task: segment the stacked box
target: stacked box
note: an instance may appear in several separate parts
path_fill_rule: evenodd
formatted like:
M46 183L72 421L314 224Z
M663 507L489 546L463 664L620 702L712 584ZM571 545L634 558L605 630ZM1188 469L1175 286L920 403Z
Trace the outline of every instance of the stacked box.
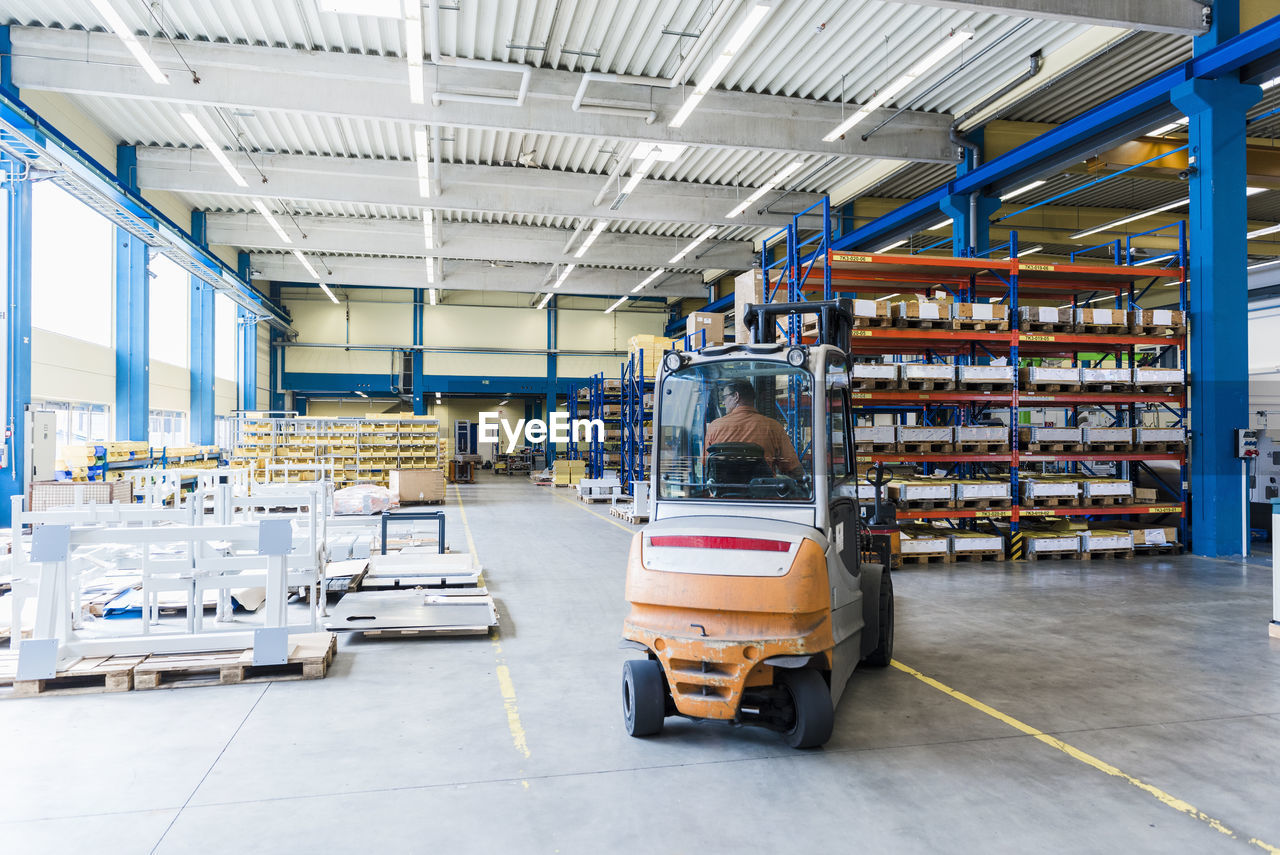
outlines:
M1180 368L1136 367L1132 371L1132 380L1135 386L1180 386L1185 384L1185 372Z
M955 442L960 443L972 443L1007 444L1009 437L1008 429L1003 426L964 426L955 428Z
M1079 445L1082 441L1082 429L1077 427L1053 427L1019 426L1019 439L1024 444L1036 443L1051 444L1070 444Z
M692 348L697 348L703 346L715 346L724 344L725 336L724 313L706 312L693 312L688 315L686 325L686 332ZM705 331L705 341L702 339Z
M389 474L389 491L397 497L401 505L417 503L431 503L440 502L445 499L445 482L444 471L437 468L431 469L394 469Z
M1021 322L1030 323L1055 324L1069 325L1071 321L1070 308L1054 307L1039 307L1021 306L1019 310L1019 317Z
M897 440L898 444L907 443L952 443L954 439L954 428L950 427L915 426L897 426Z
M943 320L949 318L949 303L938 301L905 301L893 304L893 316L897 319L908 320Z
M553 462L553 484L560 486L576 486L585 476L585 470L586 460L572 460L558 459Z
M949 534L950 542L950 548L953 554L959 554L976 552L1004 551L1004 541L1003 537L976 532L964 531L956 531Z
M1026 552L1031 553L1057 553L1066 552L1075 553L1080 551L1080 543L1079 536L1074 534L1051 533L1045 532L1027 532L1025 538Z
M734 278L735 330L735 341L743 344L751 339L745 323L745 312L747 305L762 305L765 301L763 277L761 269L757 268L745 272Z
M1132 550L1135 543L1131 532L1127 530L1111 529L1094 529L1080 531L1081 550L1086 552L1120 550Z
M1084 444L1108 444L1131 445L1133 441L1133 430L1129 428L1119 428L1113 427L1107 428L1087 427L1083 429L1083 440Z
M890 425L882 426L854 427L854 445L869 445L873 446L884 445L893 446L897 441L897 427Z
M1176 310L1158 309L1156 310L1136 310L1132 312L1132 323L1135 331L1142 327L1153 326L1182 327L1185 323L1184 312Z
M1081 378L1081 370L1078 366L1064 367L1053 367L1029 366L1021 369L1021 375L1024 385L1030 386L1045 385L1078 386Z
M1105 326L1118 327L1128 329L1128 314L1125 310L1102 308L1081 308L1075 310L1074 320L1078 326Z
M863 380L881 380L896 381L898 376L898 365L893 363L855 363L850 366L850 376L854 381Z
M950 481L934 480L895 480L889 482L887 486L889 497L896 501L920 501L943 502L952 500L954 490L954 486Z
M900 364L899 371L902 382L921 380L940 382L955 382L956 370L955 365L925 363Z
M1083 384L1100 385L1127 386L1132 383L1132 376L1131 369L1123 368L1080 368L1080 380Z
M981 384L985 383L1002 384L1014 384L1014 366L971 366L967 365L957 367L959 384Z
M854 299L852 303L852 312L855 318L880 319L889 319L889 304L885 301Z
M1141 445L1154 444L1159 443L1164 444L1173 443L1177 444L1185 443L1185 432L1183 428L1141 428L1136 428L1136 444Z
M901 533L899 551L904 555L920 554L933 555L950 554L950 539L944 532L932 532L918 528L909 530L905 528Z
M656 377L665 351L672 349L673 345L672 340L662 336L656 336L648 334L640 334L629 338L629 353L639 359L646 377Z
M1151 526L1144 526L1139 523L1129 523L1135 547L1154 547L1178 544L1178 531L1177 527Z
M1006 480L957 480L954 484L955 497L956 501L969 500L1007 500L1011 498L1011 484Z
M952 319L974 321L1007 321L1009 316L1008 305L1001 303L978 303L956 302L952 304Z
M1084 498L1101 497L1117 497L1132 498L1134 486L1131 481L1124 479L1096 478L1085 478L1082 483L1083 494Z
M1071 480L1050 476L1032 476L1020 478L1019 483L1022 499L1067 498L1074 499L1079 495L1080 489L1079 479Z

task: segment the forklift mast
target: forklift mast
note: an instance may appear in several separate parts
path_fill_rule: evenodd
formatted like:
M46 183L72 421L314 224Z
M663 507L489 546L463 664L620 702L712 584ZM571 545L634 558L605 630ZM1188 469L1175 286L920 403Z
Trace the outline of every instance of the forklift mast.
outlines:
M759 304L747 304L744 310L743 321L750 333L752 343L760 344L775 343L776 318L794 315L801 316L811 314L818 315L818 343L822 345L833 345L846 354L849 350L853 323L852 301L846 297L833 300Z

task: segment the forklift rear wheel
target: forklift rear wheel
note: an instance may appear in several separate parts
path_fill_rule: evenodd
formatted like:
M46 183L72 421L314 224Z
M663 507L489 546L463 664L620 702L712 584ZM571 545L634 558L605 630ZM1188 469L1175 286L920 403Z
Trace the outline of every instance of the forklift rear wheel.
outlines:
M634 737L644 737L658 734L662 730L666 704L666 691L661 663L651 660L627 660L623 668L623 696L624 716L628 734Z
M882 571L879 598L878 642L876 647L864 660L867 665L874 667L888 667L892 659L894 632L894 610L892 581L888 569Z
M793 748L817 748L829 741L833 728L833 709L830 690L821 673L812 669L777 669L778 680L790 696L794 708L795 722L791 729L782 733L786 741Z

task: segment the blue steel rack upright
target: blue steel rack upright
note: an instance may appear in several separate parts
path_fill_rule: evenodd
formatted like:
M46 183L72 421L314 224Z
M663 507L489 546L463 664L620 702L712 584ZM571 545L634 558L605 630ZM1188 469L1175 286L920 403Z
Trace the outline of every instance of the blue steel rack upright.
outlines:
M647 480L650 446L652 434L652 413L654 380L645 376L644 350L640 349L630 355L626 362L621 363L621 398L622 402L621 423L621 478L624 491L631 494L633 482Z

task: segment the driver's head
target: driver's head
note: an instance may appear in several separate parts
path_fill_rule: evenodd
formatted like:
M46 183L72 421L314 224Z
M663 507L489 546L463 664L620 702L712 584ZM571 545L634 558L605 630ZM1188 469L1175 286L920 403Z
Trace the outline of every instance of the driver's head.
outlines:
M725 412L729 412L742 405L754 407L755 401L755 391L750 381L740 379L731 381L724 385L721 390L721 399Z

